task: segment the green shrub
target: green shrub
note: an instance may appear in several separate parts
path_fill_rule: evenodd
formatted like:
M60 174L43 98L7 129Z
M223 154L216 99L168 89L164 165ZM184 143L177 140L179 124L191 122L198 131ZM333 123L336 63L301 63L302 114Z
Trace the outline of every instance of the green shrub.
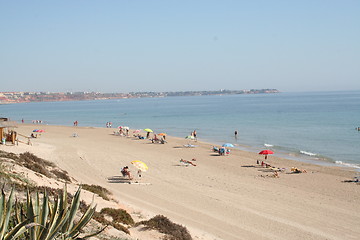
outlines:
M82 187L83 189L94 193L98 195L104 199L105 200L109 201L110 199L108 195L112 194L111 193L110 191L105 188L102 187L97 185L93 185L83 184Z
M130 214L128 214L126 210L121 209L107 208L103 208L100 212L100 214L104 214L112 217L114 223L123 223L129 225L133 225L134 223L134 221Z
M56 167L56 165L52 162L48 161L38 157L30 152L20 153L19 157L22 162L28 162L37 163L44 166L52 167Z
M110 221L105 218L105 212L116 212L118 211L113 211L105 210L101 212L95 212L93 219L100 223L104 225L111 226L120 231L122 231L128 234L130 234L128 228L122 225L121 222L128 224L129 223L134 222L130 215L126 213L127 214L122 213L123 215L127 215L127 216L126 220L128 218L132 219L130 220L123 221L117 220L119 222L114 221ZM83 213L87 207L88 207L86 203L83 201L81 201L80 204L80 209ZM113 215L115 214L109 214L110 216L114 218ZM121 212L126 210L124 210L118 209L121 211Z
M186 227L176 224L172 222L166 217L161 215L158 215L154 217L147 221L142 221L137 223L136 226L141 225L141 224L147 226L148 228L157 230L162 233L167 234L167 239L174 240L192 240L192 238Z
M50 173L52 173L57 177L66 181L67 182L71 182L71 178L69 177L68 172L64 170L54 169L50 171L52 172Z
M18 156L16 154L3 151L0 150L0 158L7 158L15 160L18 160Z
M51 178L53 176L47 168L48 167L53 167L57 166L55 164L51 162L40 158L31 153L27 152L23 153L22 152L19 156L19 162L25 167L33 171L41 174L47 177Z

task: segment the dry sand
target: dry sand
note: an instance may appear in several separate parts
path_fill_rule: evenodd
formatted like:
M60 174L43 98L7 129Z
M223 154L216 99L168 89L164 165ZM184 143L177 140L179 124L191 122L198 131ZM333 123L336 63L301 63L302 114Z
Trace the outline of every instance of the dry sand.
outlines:
M264 159L255 153L233 150L229 156L219 156L211 151L211 144L198 142L196 148L184 148L188 141L184 139L167 137L168 144L152 144L147 140L139 140L129 137L113 136L115 129L82 127L46 126L20 125L16 132L29 136L33 128L42 128L47 131L38 138L32 140L33 145L1 146L2 150L17 152L29 151L40 157L54 162L80 182L100 185L110 190L121 204L135 210L145 217L161 214L188 228L194 239L360 239L360 185L355 183L344 183L343 180L352 179L357 173L346 168L312 165L270 156L267 162L277 167L288 169L277 178L271 177L272 173L256 164L257 159ZM134 174L136 169L129 163L134 160L140 160L147 163L149 170L143 174L140 184L129 184L120 178L120 168L128 164ZM182 158L188 160L196 158L194 162L197 166L186 166L178 161ZM307 173L291 174L289 170L293 166L307 170ZM77 133L79 137L72 137L72 133Z

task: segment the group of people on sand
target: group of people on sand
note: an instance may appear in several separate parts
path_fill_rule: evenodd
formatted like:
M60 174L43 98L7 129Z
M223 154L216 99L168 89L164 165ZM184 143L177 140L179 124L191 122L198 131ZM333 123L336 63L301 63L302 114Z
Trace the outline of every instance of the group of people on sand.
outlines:
M230 149L224 148L226 147L221 147L219 148L215 146L213 146L212 149L215 153L216 152L221 156L229 155L230 153Z
M32 120L32 123L35 124L43 124L43 121L41 120ZM22 118L22 123L24 123L24 121Z
M260 165L262 166L260 167L264 167L274 171L274 173L273 177L279 177L279 174L277 173L285 171L285 168L279 168L272 166L269 164L263 161L259 162L261 161L257 160L257 164ZM291 170L291 173L306 173L308 172L304 169L300 169L295 167L293 167L289 170Z
M167 143L166 138L166 137L167 136L163 135L159 138L157 134L156 135L155 133L153 138L150 138L150 133L148 132L146 137L143 136L139 134L134 134L133 136L137 138L142 140L144 139L148 139L152 142L150 143L158 143L163 144Z
M129 128L125 127L127 128L119 127L119 132L117 133L121 136L129 136ZM111 129L111 124L110 127Z
M156 134L153 135L155 136L151 139L150 139L152 143L157 143L164 144L166 143L165 139L165 135L164 135L159 138L158 138Z

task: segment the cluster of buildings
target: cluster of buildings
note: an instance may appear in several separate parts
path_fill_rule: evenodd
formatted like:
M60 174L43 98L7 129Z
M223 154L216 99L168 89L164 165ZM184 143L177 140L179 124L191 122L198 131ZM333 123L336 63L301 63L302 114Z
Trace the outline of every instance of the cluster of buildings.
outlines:
M275 93L278 93L279 91L275 89L262 89L240 90L228 90L220 89L222 90L208 91L191 91L169 92L141 92L119 93L111 93L89 92L67 92L63 93L41 92L0 92L0 104L14 103L31 102L59 101L74 101L87 100L110 99L131 98L154 97L184 96L216 95L243 94Z
M12 103L31 102L57 101L72 101L85 100L104 99L119 98L123 98L127 97L127 94L115 93L117 94L106 94L94 92L68 92L64 93L38 92L0 92L0 104Z

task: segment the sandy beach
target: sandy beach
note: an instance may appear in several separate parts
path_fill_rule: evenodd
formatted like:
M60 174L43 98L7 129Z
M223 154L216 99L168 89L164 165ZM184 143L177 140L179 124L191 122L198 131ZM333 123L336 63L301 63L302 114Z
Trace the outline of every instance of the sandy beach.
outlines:
M264 160L263 156L253 153L232 149L230 156L220 156L211 150L213 145L199 141L191 143L197 146L193 148L183 147L190 141L167 136L167 144L153 144L148 140L141 140L131 137L121 137L113 134L116 129L105 128L25 125L20 124L16 131L21 134L29 136L34 128L41 128L45 130L40 137L32 140L32 146L21 144L17 146L1 146L2 150L18 153L28 151L40 157L55 163L80 182L103 186L111 191L118 202L147 216L161 214L167 216L173 221L187 227L194 239L224 239L228 240L243 239L360 239L360 185L355 183L345 183L341 181L352 179L358 174L349 168L332 167L315 165L284 159L271 155L266 162L274 167L285 168L284 172L279 172L279 178L273 177L273 172L257 164L257 160ZM121 168L128 165L132 173L136 174L136 169L129 163L134 160L140 160L148 164L149 170L143 173L138 184L130 184L119 177ZM292 174L290 168L306 169L306 173ZM180 159L191 160L196 166L181 164ZM75 132L78 137L71 137Z

